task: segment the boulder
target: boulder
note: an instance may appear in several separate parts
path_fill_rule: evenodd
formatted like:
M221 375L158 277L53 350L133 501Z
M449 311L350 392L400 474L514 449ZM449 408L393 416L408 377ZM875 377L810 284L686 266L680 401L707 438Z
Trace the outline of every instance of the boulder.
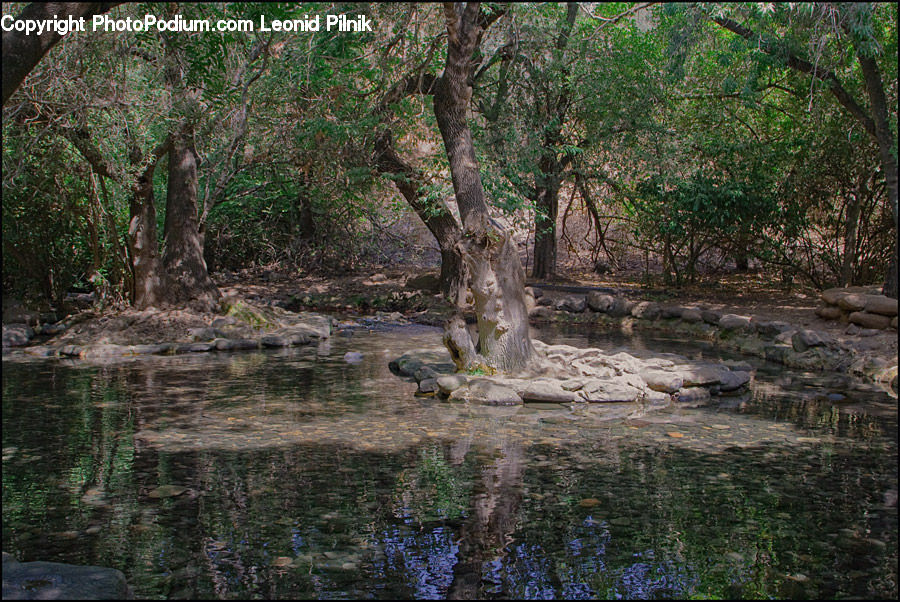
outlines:
M750 382L750 376L749 372L743 371L734 371L730 370L721 374L719 387L721 392L729 392L737 390Z
M441 394L448 395L457 389L466 385L469 379L466 376L458 374L439 376L436 380L436 384L438 387Z
M4 324L2 327L2 347L26 346L34 335L33 329L25 323L17 323L15 324Z
M849 314L849 321L865 328L886 329L891 326L891 318L887 316L873 313L858 311L856 311Z
M891 317L898 316L898 300L887 297L883 295L866 295L865 312L872 313Z
M703 321L714 326L718 326L722 316L721 312L705 309L701 309L701 316Z
M701 364L690 366L677 366L677 372L683 380L684 387L691 387L715 385L720 382L721 374L728 370L719 365L705 365Z
M584 312L587 306L585 298L577 296L566 296L557 301L555 307L556 309L573 313L579 313Z
M698 323L703 321L702 314L701 310L694 308L683 308L680 314L681 320L690 323Z
M780 321L762 321L752 317L751 321L751 325L759 335L772 338L792 328L790 324Z
M679 403L696 404L707 402L711 399L711 394L706 388L700 387L692 387L688 388L682 388L674 396Z
M859 293L847 293L838 297L837 304L840 308L853 312L864 310L867 300L867 295Z
M39 561L19 563L9 555L3 552L2 577L2 599L7 600L44 599L70 599L120 600L132 598L132 594L123 573L117 569L93 566L82 566L51 562Z
M824 320L839 320L844 312L841 308L834 305L823 305L816 308L815 313Z
M791 343L794 350L801 353L812 347L822 346L828 343L828 339L816 331L805 329L801 329L793 334L791 338Z
M531 294L536 300L539 299L543 296L543 290L537 287L525 287L526 294Z
M638 374L644 381L651 390L668 393L674 393L683 387L684 382L682 377L677 373L653 369L640 371Z
M488 379L478 378L469 382L468 385L456 389L448 396L452 400L463 400L488 405L518 405L522 404L522 398L512 389L495 383Z
M588 382L578 393L579 397L591 403L622 403L633 402L643 397L644 392L640 389L627 384L616 381L602 381L594 380Z
M265 335L260 338L260 342L263 347L274 348L290 346L290 340L286 337L273 334Z
M435 394L439 389L435 378L427 378L422 380L418 384L417 394L422 395Z
M661 312L660 317L666 319L677 319L681 318L683 308L679 306L661 306Z
M563 389L561 385L554 382L542 381L531 381L526 387L521 396L524 402L539 402L562 403L575 401L579 399L578 395L574 392Z
M595 312L603 313L607 313L614 303L615 298L608 294L602 293L598 291L591 291L587 296L586 302L588 307Z
M660 315L661 311L659 306L657 303L644 301L635 304L635 305L631 310L631 315L637 319L656 320Z
M732 314L726 314L721 317L718 324L719 327L725 330L746 331L751 330L751 320L749 317Z
M550 307L544 306L538 306L528 312L529 318L538 319L547 319L552 318L554 314L554 310Z
M630 315L631 310L635 304L634 302L620 296L616 296L611 306L606 313L613 317L624 317Z

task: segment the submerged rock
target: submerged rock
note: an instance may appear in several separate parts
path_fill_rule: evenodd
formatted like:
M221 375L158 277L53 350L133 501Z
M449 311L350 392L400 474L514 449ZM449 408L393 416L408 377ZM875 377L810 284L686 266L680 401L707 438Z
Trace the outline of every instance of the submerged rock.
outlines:
M2 596L3 600L67 599L71 600L80 599L112 600L131 599L132 595L123 573L117 569L93 566L83 566L52 562L39 561L19 563L4 551L2 567Z

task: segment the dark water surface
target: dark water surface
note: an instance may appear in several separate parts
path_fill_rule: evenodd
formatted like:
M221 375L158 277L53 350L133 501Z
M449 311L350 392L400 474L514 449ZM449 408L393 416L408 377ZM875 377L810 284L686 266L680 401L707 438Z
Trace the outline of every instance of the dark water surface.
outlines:
M413 396L416 386L389 373L387 362L414 347L439 345L438 330L410 328L334 337L328 346L278 351L149 358L107 366L44 360L3 361L3 471L2 548L20 558L121 568L139 598L842 598L897 598L897 401L881 390L843 376L803 374L753 360L759 369L749 395L717 398L706 407L678 407L643 414L637 405L597 405L576 409L539 404L516 408L469 407ZM547 342L679 352L698 357L721 357L707 348L660 340L625 340L556 331L541 336ZM344 362L345 351L362 351L362 363Z

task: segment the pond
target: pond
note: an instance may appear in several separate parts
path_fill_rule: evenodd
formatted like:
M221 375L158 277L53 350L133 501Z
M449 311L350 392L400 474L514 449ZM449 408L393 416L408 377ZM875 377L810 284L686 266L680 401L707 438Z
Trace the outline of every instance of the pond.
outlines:
M413 396L417 385L390 374L387 363L412 348L439 344L440 330L414 326L337 335L321 346L275 351L146 358L103 367L70 361L21 360L3 361L3 549L23 561L41 560L115 567L123 571L138 598L573 598L897 598L897 401L876 387L839 375L803 374L749 358L757 370L750 392L697 407L672 407L644 414L636 404L594 404L582 409L532 403L520 408L469 406ZM537 335L547 342L611 348L618 346L723 358L709 347L662 339L621 338L553 329ZM362 362L344 361L346 351L362 352Z

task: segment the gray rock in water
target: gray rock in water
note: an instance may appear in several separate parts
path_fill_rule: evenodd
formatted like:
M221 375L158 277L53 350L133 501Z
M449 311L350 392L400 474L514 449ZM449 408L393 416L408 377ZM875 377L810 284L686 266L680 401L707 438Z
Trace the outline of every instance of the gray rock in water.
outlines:
M790 330L792 328L790 324L780 321L762 321L752 317L751 324L759 335L772 338L777 336L783 332Z
M578 400L579 398L576 393L564 389L557 383L542 381L534 381L527 385L521 396L524 402L539 402L564 403Z
M418 385L417 394L423 395L436 393L439 389L435 378L426 378L419 381Z
M290 341L287 337L271 334L265 335L260 338L260 342L263 347L277 348L290 346Z
M554 310L550 307L544 306L539 306L532 309L529 313L529 318L538 319L547 319L552 318L554 314Z
M614 303L614 297L610 295L602 293L598 291L592 291L587 295L586 304L592 310L601 313L607 313Z
M486 405L517 405L522 404L522 398L511 388L496 384L489 380L480 378L469 382L467 386L461 387L453 391L450 395L450 399L459 399L479 403Z
M441 394L448 395L460 387L465 386L468 381L467 376L456 374L441 376L435 380Z
M217 333L215 328L209 327L201 327L199 328L195 328L189 329L188 333L192 341L203 342L212 341L220 333Z
M711 399L711 394L706 388L700 387L681 388L675 395L676 400L680 403L691 404L697 404L706 402Z
M349 351L344 354L343 358L345 362L353 364L357 364L363 362L363 355L361 352L353 351Z
M573 296L567 296L558 301L555 306L557 310L561 310L573 313L579 313L584 312L587 306L585 299L583 297Z
M827 340L817 332L806 329L802 329L792 334L791 341L793 349L798 352L803 352L812 347L827 345Z
M4 324L2 327L2 347L8 347L23 346L28 344L28 343L34 335L33 329L24 323L18 323L16 324Z
M615 297L612 305L607 312L611 317L624 317L630 314L632 308L634 307L635 303L621 296Z
M721 372L719 388L723 392L731 392L739 389L748 383L750 379L750 374L745 371L729 371L731 370Z
M666 319L670 319L674 318L676 319L681 318L683 308L676 306L661 306L661 312L660 317Z
M2 569L2 599L7 600L87 599L104 600L131 599L132 595L123 573L116 569L92 566L83 566L41 561L19 563L4 551Z
M653 302L645 302L638 302L631 310L631 315L638 319L655 320L660 316L661 310L658 304Z
M639 375L651 390L668 393L674 393L683 387L684 382L682 377L677 373L659 370L642 370Z
M602 381L595 380L587 382L582 390L578 392L579 396L585 400L592 403L613 403L634 402L643 396L643 391L637 388L621 382L615 381Z
M727 314L722 316L718 323L719 327L725 330L743 331L747 331L751 329L751 320L749 317L732 314Z
M717 326L723 315L719 312L714 310L702 309L701 314L702 320L706 323Z
M728 371L727 368L716 365L697 365L693 366L681 366L677 367L679 373L683 379L683 383L686 388L701 386L706 386L718 384L723 373Z
M690 323L698 323L703 320L701 310L694 308L683 308L680 315L681 320Z

